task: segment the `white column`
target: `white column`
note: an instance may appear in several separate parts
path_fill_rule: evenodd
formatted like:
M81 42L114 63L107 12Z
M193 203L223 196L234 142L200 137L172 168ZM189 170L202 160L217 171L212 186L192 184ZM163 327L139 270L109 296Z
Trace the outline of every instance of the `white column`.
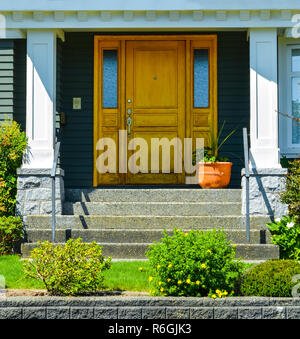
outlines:
M278 128L278 98L277 53L277 29L250 29L250 87L251 91L250 96L250 131L251 153L251 167L256 168L277 168L281 167L279 163Z
M29 31L27 33L27 90L26 121L26 133L28 138L30 150L29 161L22 167L29 168L51 168L53 164L54 150L55 123L56 105L56 33L53 31Z

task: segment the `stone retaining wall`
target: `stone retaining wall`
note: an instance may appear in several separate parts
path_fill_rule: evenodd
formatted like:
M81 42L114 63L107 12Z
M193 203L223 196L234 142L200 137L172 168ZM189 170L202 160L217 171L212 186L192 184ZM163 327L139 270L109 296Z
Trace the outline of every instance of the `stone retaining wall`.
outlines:
M256 297L234 297L219 299L204 298L162 297L127 297L105 296L103 297L11 297L0 299L0 319L300 319L300 298L278 298Z

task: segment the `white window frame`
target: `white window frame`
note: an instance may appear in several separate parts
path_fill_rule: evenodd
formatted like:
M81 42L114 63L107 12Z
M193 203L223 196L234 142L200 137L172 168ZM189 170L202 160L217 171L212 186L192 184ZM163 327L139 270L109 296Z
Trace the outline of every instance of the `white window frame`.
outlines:
M300 49L300 39L279 39L278 49L279 57L279 111L286 114L292 115L292 77L300 77L300 72L292 72L292 49ZM300 153L300 144L292 144L292 119L279 114L279 143L281 156L285 156L288 158L297 158Z

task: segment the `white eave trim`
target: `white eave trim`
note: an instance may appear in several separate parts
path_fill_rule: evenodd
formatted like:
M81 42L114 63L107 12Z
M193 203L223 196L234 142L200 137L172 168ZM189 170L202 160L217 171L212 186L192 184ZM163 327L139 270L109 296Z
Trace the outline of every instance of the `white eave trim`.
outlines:
M286 9L282 10L249 10L245 9L239 10L169 10L165 11L153 10L134 11L130 10L110 10L92 11L88 10L76 11L66 11L58 9L54 11L43 11L39 10L31 11L21 11L20 8L17 10L4 12L0 13L4 19L4 28L9 29L96 29L183 29L218 29L227 28L231 29L264 28L291 28L295 26L293 19L295 15L299 15L300 11ZM59 2L59 0L47 0L50 2Z
M105 11L128 10L136 11L151 10L161 11L172 10L182 11L193 10L264 10L299 9L299 0L250 0L226 0L228 1L221 0L207 1L201 0L197 1L183 0L165 0L161 1L153 0L112 0L108 1L90 0L85 1L79 0L73 0L69 1L63 0L12 0L8 1L2 1L0 5L0 11L10 11L14 10L31 11L52 11L56 10L65 11L96 11L107 10Z

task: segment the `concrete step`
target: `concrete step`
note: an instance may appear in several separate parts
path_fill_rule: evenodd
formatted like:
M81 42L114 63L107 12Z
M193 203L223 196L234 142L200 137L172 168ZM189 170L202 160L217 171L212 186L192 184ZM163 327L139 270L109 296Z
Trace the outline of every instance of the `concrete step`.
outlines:
M56 217L56 225L57 229L143 229L171 229L175 228L196 229L204 229L219 228L245 230L245 218L239 215L217 216L111 216L89 215L82 216L76 215L64 215ZM24 226L28 229L51 229L51 216L26 216L24 219ZM271 221L269 216L251 216L250 222L251 229L265 229L265 224Z
M72 203L68 202L64 204L64 214L69 215L112 215L124 216L133 215L135 216L140 215L147 216L145 215L154 216L196 216L205 215L210 216L241 215L241 203L225 202L215 202L211 203L203 202L127 202L80 202Z
M201 189L200 187L186 188L138 188L114 188L80 189L66 189L66 201L73 202L226 202L241 202L241 189L219 189L211 190Z
M124 243L120 244L116 243L99 243L100 246L102 246L102 252L104 256L109 256L115 259L146 259L145 252L149 247L150 243ZM236 244L236 258L240 258L244 260L267 260L272 259L279 258L279 247L274 245L266 244ZM30 256L30 252L39 245L36 243L24 243L21 247L22 256L25 258Z
M83 242L90 242L95 241L101 243L148 243L159 242L164 235L164 229L151 230L143 229L119 230L115 229L111 230L74 230L68 229L66 230L56 230L55 239L57 242L62 243L71 238L75 239L77 238L81 238ZM51 229L30 229L26 231L26 241L30 243L35 243L39 241L51 241L52 237ZM266 243L270 242L269 232L262 230L251 230L250 235L250 239L252 244ZM228 234L227 238L235 243L246 243L246 232L241 230L229 229L223 231ZM166 231L168 235L172 235L174 230L168 229ZM186 229L182 230L187 233L190 229Z

